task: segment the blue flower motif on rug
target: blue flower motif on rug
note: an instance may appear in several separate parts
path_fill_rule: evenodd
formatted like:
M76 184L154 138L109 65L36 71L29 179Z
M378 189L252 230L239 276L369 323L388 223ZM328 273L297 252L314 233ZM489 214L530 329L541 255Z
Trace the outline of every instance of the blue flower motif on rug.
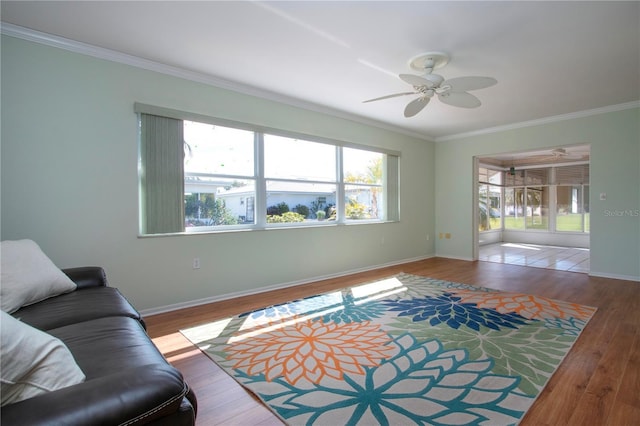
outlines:
M399 312L398 316L411 316L414 322L424 321L428 320L430 325L435 326L442 323L446 324L452 328L457 329L463 325L477 331L483 326L499 331L501 327L516 328L527 323L527 319L516 313L500 313L493 309L479 308L473 303L460 303L461 298L449 293L445 293L440 296L402 300L388 300L384 302L391 311Z

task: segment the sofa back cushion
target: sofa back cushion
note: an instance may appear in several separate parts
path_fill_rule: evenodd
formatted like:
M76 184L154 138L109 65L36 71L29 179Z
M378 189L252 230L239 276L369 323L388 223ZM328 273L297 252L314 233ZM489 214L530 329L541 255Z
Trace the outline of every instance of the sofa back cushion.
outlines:
M53 329L69 325L107 317L130 317L145 325L139 313L135 309L115 287L95 287L81 289L45 300L38 303L21 308L11 315L38 329L48 332Z

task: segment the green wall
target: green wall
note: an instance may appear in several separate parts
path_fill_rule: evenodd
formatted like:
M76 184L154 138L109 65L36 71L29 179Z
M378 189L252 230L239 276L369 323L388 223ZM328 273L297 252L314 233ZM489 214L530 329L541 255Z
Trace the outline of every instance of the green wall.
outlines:
M530 150L564 145L591 144L590 174L591 274L616 278L640 280L640 108L634 108L557 122L437 143L436 151L436 233L445 232L451 233L451 239L436 240L437 255L469 259L473 257L474 236L472 223L474 178L472 174L473 156ZM606 200L600 200L600 193L606 193Z
M431 256L435 253L433 236L435 224L435 143L343 119L186 80L3 35L1 71L1 240L28 238L35 240L59 267L98 265L105 267L112 286L118 287L141 311L208 298L217 298L273 287ZM401 151L401 222L395 223L146 238L138 238L137 145L137 120L133 110L134 101L346 141ZM201 270L192 270L192 258L201 258Z

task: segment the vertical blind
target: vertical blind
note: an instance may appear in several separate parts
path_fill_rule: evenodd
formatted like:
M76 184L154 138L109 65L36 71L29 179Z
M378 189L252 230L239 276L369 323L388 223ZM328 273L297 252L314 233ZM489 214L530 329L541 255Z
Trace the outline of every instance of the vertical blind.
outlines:
M143 192L142 199L142 231L146 234L157 234L179 232L184 231L184 148L183 121L176 119L142 113L141 118L141 187Z

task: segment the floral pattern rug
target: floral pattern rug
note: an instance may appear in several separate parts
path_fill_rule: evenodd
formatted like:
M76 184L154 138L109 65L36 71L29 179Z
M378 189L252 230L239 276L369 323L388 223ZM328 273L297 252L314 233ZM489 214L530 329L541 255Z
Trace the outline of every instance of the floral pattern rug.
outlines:
M290 425L363 425L388 424L451 425L472 424L507 425L519 423L595 312L595 308L525 294L502 292L402 273L386 279L261 309L180 331L241 384L260 398L276 414Z

